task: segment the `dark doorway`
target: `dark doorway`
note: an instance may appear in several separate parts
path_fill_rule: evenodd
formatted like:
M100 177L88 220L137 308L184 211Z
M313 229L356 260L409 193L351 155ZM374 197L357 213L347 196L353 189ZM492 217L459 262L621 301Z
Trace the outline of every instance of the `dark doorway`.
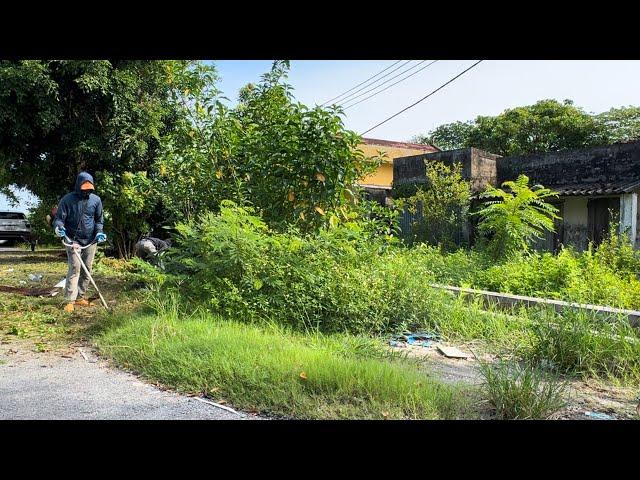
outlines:
M613 198L601 198L589 200L587 204L588 210L588 229L589 241L592 241L595 245L599 245L606 237L609 230L610 225L612 221L619 222L620 200L617 196Z

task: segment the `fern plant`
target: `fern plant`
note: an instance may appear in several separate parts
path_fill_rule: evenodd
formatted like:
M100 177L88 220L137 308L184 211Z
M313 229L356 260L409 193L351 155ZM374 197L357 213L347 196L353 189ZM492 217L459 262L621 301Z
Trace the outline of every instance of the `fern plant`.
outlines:
M521 175L514 181L505 181L500 189L489 185L479 198L487 199L482 208L473 214L480 216L479 231L488 241L487 247L495 259L516 252L528 251L532 240L543 237L545 231L554 231L554 220L561 218L557 215L558 209L546 201L558 195L551 190L540 185L529 187L529 178L525 175Z

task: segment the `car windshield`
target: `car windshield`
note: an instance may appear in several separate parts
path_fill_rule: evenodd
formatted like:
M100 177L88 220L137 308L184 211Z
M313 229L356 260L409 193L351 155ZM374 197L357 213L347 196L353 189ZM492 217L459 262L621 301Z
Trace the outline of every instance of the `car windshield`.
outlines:
M6 219L7 220L23 220L27 217L22 213L10 212L0 212L0 220Z

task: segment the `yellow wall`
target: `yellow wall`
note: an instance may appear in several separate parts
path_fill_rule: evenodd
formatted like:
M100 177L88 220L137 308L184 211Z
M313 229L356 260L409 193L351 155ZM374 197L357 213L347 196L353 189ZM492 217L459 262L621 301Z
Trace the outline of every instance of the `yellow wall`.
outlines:
M393 178L393 158L422 154L425 153L423 150L407 148L392 147L386 146L365 144L361 144L358 148L363 151L366 156L377 156L379 151L386 153L385 162L379 167L375 173L364 178L360 181L360 185L392 186Z
M391 186L393 181L393 166L391 162L385 163L379 166L376 171L372 174L363 178L360 182L361 185Z

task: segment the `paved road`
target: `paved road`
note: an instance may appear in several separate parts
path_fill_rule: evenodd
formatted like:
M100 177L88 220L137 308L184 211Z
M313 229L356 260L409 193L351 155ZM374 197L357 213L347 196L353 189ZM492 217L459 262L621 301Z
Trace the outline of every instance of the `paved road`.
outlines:
M191 420L195 419L228 420L251 419L255 417L240 413L233 413L190 397L160 390L142 381L133 375L110 368L87 349L78 350L70 359L51 354L37 354L27 351L16 350L15 345L0 345L0 419L160 419ZM87 355L87 361L81 354Z

